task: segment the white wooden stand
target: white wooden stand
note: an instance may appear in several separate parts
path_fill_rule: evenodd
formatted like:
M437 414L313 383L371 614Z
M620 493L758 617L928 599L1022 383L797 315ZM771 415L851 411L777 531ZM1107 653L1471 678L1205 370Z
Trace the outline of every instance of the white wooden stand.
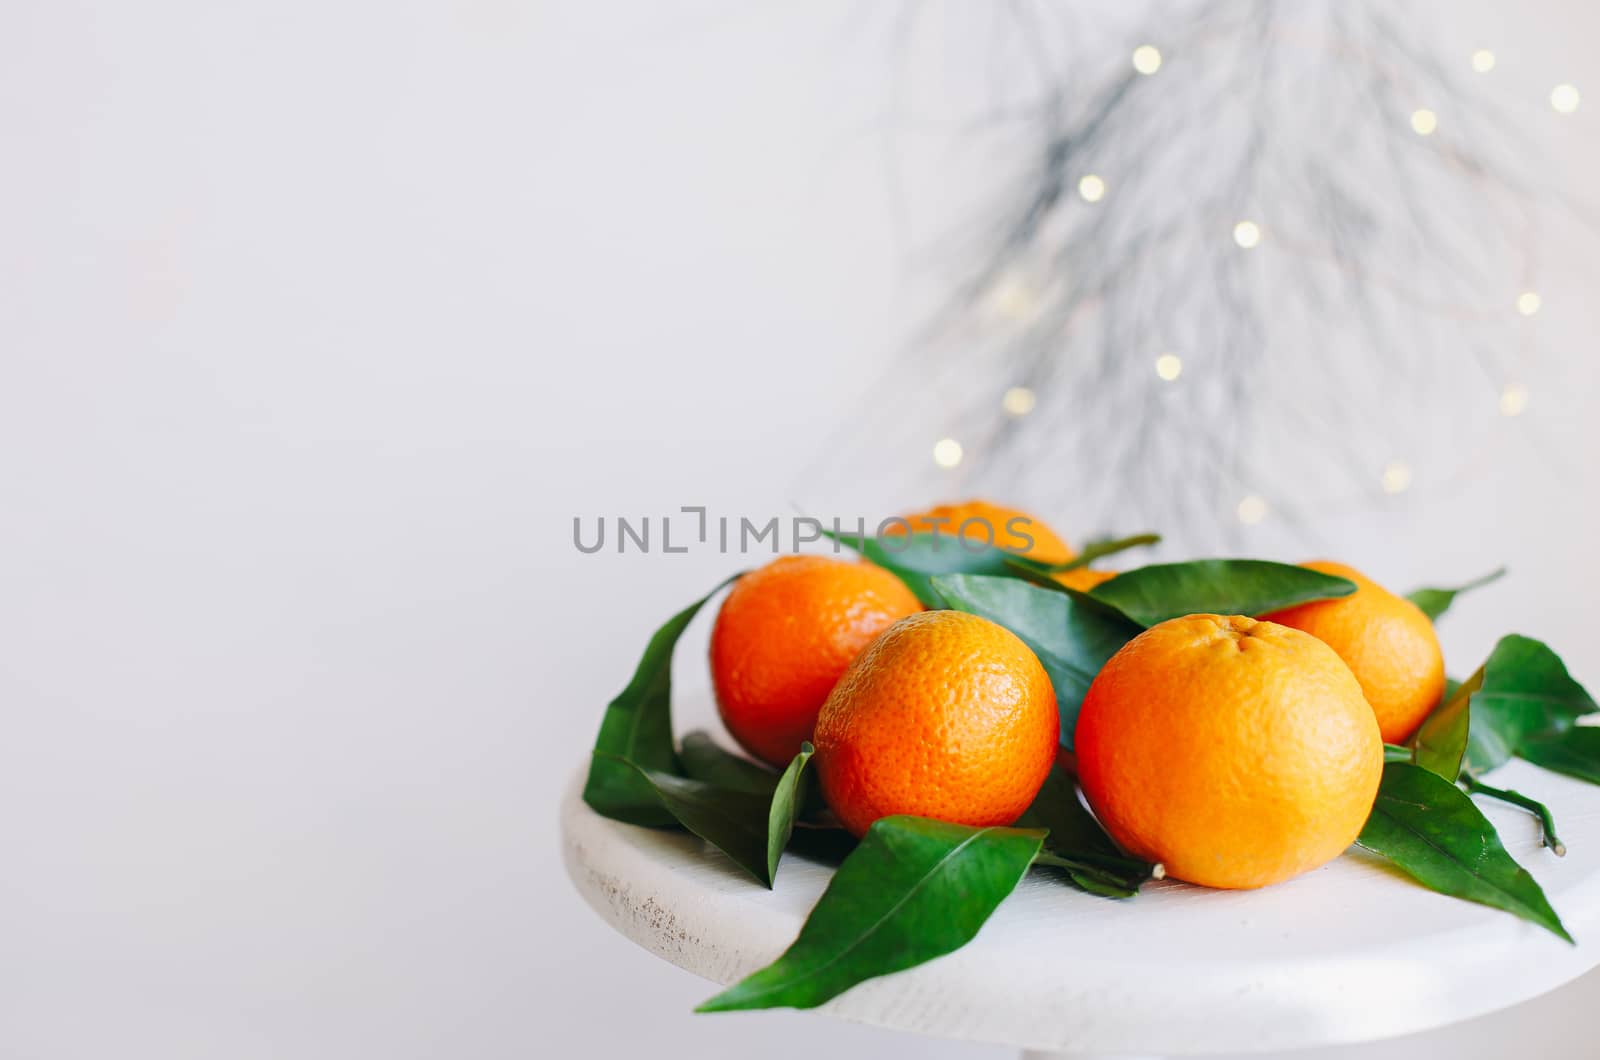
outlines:
M1361 851L1284 884L1253 892L1214 892L1174 882L1153 883L1128 902L1097 899L1031 873L967 948L914 969L858 985L818 1010L840 1018L941 1037L1012 1045L1038 1054L1195 1055L1282 1050L1384 1038L1438 1027L1495 1010L1552 990L1600 963L1600 789L1515 761L1493 775L1493 784L1523 791L1550 804L1570 853L1561 859L1539 846L1537 822L1521 811L1479 798L1512 854L1536 876L1579 944L1574 946L1505 913L1434 894ZM560 808L566 869L578 890L607 923L649 951L716 984L730 984L775 959L789 944L832 873L830 868L787 853L772 892L755 883L721 854L689 835L632 827L599 817L580 801L581 772Z

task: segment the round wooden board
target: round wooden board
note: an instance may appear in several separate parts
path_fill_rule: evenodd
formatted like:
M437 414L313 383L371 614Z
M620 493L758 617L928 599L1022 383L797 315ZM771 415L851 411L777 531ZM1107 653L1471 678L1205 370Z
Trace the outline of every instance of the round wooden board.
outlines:
M1178 1056L1288 1049L1383 1038L1437 1027L1505 1007L1556 988L1600 963L1600 789L1516 761L1495 772L1493 782L1539 797L1551 807L1570 854L1560 859L1541 847L1533 817L1484 798L1477 799L1512 853L1538 879L1579 945L1573 946L1509 914L1435 894L1359 850L1287 883L1254 892L1211 891L1169 881L1149 885L1132 901L1112 901L1088 896L1039 873L1030 874L967 948L914 969L860 984L819 1010L849 1020L929 1035L1065 1052L1135 1052ZM831 868L788 853L769 892L713 848L686 834L637 828L599 817L581 801L581 771L563 801L561 822L566 870L585 899L611 926L654 954L717 984L729 984L772 961L790 944L831 875Z

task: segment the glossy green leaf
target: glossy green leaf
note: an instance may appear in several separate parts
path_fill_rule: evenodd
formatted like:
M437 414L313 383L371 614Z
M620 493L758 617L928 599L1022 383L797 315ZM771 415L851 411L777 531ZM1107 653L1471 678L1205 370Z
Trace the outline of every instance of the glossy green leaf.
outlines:
M1476 674L1473 681L1458 688L1455 694L1443 700L1422 723L1413 740L1415 748L1414 762L1453 783L1460 775L1469 739L1470 703L1472 693L1477 690Z
M1198 613L1257 616L1313 600L1344 596L1355 592L1356 587L1351 581L1290 564L1244 559L1213 559L1148 566L1127 571L1094 588L1089 595L1116 608L1135 622L1147 627L1171 618Z
M1413 748L1405 746L1384 743L1384 762L1413 762L1415 755Z
M783 851L788 843L805 802L805 788L809 787L806 767L815 752L812 744L804 742L800 750L779 778L769 802L767 818L767 872L766 881L770 887Z
M1011 630L1033 650L1051 678L1061 723L1061 741L1070 748L1077 716L1088 687L1105 662L1142 629L1118 612L1081 593L1039 587L1021 579L978 575L946 575L933 578L929 583L947 607L985 617Z
M607 707L597 739L583 795L584 801L597 812L612 818L646 826L667 826L675 823L648 782L623 762L672 775L680 771L673 743L671 709L671 661L678 639L698 612L715 594L739 576L735 575L669 619L652 636L629 684Z
M1037 863L1061 869L1077 885L1088 892L1107 897L1125 898L1134 896L1142 883L1153 878L1155 866L1122 853L1079 799L1076 785L1070 773L1058 765L1053 767L1033 804L1016 823L1017 827L1046 829L1048 833Z
M1071 561L1049 567L1050 571L1057 573L1067 572L1085 567L1099 559L1135 548L1153 546L1162 540L1160 535L1153 533L1144 533L1115 539L1103 539L1089 542Z
M945 606L929 582L936 575L960 573L993 575L998 576L1013 573L1007 561L1021 558L1017 554L979 540L959 537L955 534L923 532L862 538L852 535L837 535L825 530L825 535L857 551L865 558L899 577L926 607L939 608Z
M752 761L723 748L706 731L698 730L685 736L679 751L679 758L685 775L728 790L748 792L771 797L784 777L762 764ZM815 784L801 783L797 788L800 802L796 812L796 823L813 828L836 828L840 827L827 809Z
M1387 859L1426 886L1438 892L1504 910L1540 926L1569 941L1573 941L1533 877L1509 856L1490 822L1459 787L1421 766L1398 762L1385 765L1380 790L1372 812L1358 840L1361 846Z
M1008 555L1005 560L1005 575L1021 578L1043 588L1058 591L1067 591L1067 587L1053 577L1055 568L1051 565L1018 555Z
M646 769L623 758L596 753L595 758L613 763L617 769L631 772L650 793L670 819L721 850L764 885L771 886L771 877L768 867L768 812L770 800L757 794L727 790L693 779L658 770Z
M620 769L631 771L646 786L672 820L719 849L763 884L771 888L780 856L789 839L800 800L798 792L805 766L812 754L811 744L806 744L768 794L722 788L706 782L643 767L614 756L606 756Z
M1567 851L1557 832L1553 814L1546 804L1516 791L1494 787L1469 774L1462 774L1460 782L1468 793L1490 797L1531 813L1540 822L1542 843L1558 856L1565 856Z
M1542 642L1518 635L1508 635L1499 641L1482 668L1468 683L1478 682L1479 686L1471 695L1471 718L1465 769L1477 775L1501 765L1518 752L1524 741L1531 736L1556 734L1570 728L1577 718L1600 709L1584 688L1570 676L1560 657Z
M779 775L762 765L728 751L718 744L709 733L697 729L684 737L678 755L683 771L688 777L728 790L770 795L779 781Z
M1564 731L1542 734L1526 738L1518 749L1519 756L1544 768L1593 783L1600 784L1600 728L1588 726L1575 726Z
M1449 609L1458 595L1489 584L1504 576L1507 568L1501 567L1481 577L1454 588L1420 588L1407 595L1407 599L1418 606L1432 620L1436 620Z
M1014 889L1040 850L1043 832L1010 828L975 828L928 819L902 816L879 819L841 865L788 950L773 963L699 1006L704 1012L783 1007L808 1008L820 1005L863 980L906 969L957 949L972 939L1003 899Z

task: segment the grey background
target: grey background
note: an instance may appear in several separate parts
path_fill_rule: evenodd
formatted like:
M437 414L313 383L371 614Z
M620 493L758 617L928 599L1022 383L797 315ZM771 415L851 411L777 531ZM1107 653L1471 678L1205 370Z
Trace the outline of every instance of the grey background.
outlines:
M579 556L569 544L573 515L664 514L688 503L757 516L811 510L874 515L903 503L892 459L864 460L859 480L797 495L792 484L837 416L854 414L875 365L938 293L938 276L908 268L872 121L892 83L881 45L841 32L858 4L188 3L10 2L0 8L0 1057L516 1057L547 1055L867 1056L907 1048L899 1037L791 1013L705 1018L688 1011L710 989L612 935L574 896L559 867L554 804L652 627L736 564L719 556ZM1590 681L1600 680L1595 624L1593 349L1591 237L1575 229L1549 247L1541 336L1568 361L1562 393L1533 391L1540 445L1580 458L1558 475L1518 441L1490 453L1469 489L1344 518L1347 558L1396 583L1464 577L1509 560L1516 572L1447 627L1451 659L1476 659L1508 626L1549 638ZM1532 85L1570 78L1594 96L1555 136L1554 165L1593 187L1600 77L1594 9L1576 0L1425 5L1459 34L1480 37ZM1509 1013L1417 1039L1324 1056L1589 1056L1598 978ZM910 140L905 149L920 218L982 193L983 164ZM686 716L707 716L697 641L681 664ZM1116 513L1046 512L1079 539ZM1296 558L1295 540L1267 523L1251 550ZM979 1047L919 1041L920 1056L1001 1055ZM943 68L954 96L974 77L955 52Z

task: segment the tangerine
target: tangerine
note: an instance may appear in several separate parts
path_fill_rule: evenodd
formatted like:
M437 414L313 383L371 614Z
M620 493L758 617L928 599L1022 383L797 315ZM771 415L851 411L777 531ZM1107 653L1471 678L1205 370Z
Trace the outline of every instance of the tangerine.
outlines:
M1446 679L1442 651L1431 619L1412 602L1393 593L1347 565L1328 561L1311 561L1301 566L1348 579L1359 587L1350 596L1312 602L1264 616L1266 620L1297 628L1318 638L1334 650L1354 674L1376 716L1384 741L1399 744L1407 741L1442 698Z
M897 619L923 610L920 601L895 575L877 566L811 555L783 556L737 580L718 612L710 640L711 677L719 714L730 733L748 752L775 766L785 766L811 735L820 708L848 664L875 636Z
M1013 633L985 617L941 609L913 615L891 625L853 661L820 710L815 733L815 763L823 797L844 826L859 837L880 817L907 813L975 826L1012 824L1032 803L1055 760L1059 738L1059 717L1050 679L1034 653Z
M1076 724L1074 747L1083 792L1108 833L1131 854L1161 864L1175 878L1217 888L1256 888L1287 879L1332 860L1357 838L1374 803L1385 757L1378 725L1355 677L1332 649L1311 635L1273 622L1200 614L1167 620L1145 631L1119 650L1093 679Z

